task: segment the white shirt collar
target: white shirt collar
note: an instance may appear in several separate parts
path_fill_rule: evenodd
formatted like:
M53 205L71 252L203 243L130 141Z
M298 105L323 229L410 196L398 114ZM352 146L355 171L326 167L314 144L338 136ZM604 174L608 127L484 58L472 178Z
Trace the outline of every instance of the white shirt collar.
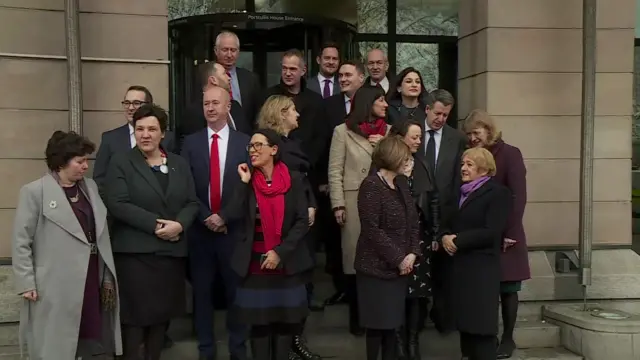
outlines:
M228 124L225 124L225 125L222 129L217 132L216 132L212 129L209 127L207 127L208 137L209 138L210 138L215 134L217 134L220 138L224 139L228 138L230 131Z
M131 136L134 132L134 129L131 123L128 123L129 133Z
M437 130L435 130L435 134L442 135L443 130L444 126ZM427 132L431 130L433 130L428 126L426 118L425 120L425 131Z
M334 81L334 77L326 77L324 76L320 73L318 73L317 77L321 85L324 85L324 81L327 80L331 81L330 82L330 85L333 85Z
M386 91L384 92L388 92L389 88L389 81L387 77L385 76L378 84ZM373 86L377 85L376 84L376 82L372 79L371 78L370 84Z

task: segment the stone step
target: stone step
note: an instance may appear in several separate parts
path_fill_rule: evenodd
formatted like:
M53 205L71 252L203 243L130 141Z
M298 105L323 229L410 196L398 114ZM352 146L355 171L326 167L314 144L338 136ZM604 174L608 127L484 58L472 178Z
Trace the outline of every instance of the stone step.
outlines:
M527 316L519 315L514 334L515 340L520 348L556 347L560 345L560 327L540 319L540 312L536 313L525 307L523 312L533 314ZM347 329L348 321L348 307L345 305L339 305L324 308L326 309L322 312L313 313L309 321L318 327L338 329ZM427 327L432 328L432 324L427 321Z

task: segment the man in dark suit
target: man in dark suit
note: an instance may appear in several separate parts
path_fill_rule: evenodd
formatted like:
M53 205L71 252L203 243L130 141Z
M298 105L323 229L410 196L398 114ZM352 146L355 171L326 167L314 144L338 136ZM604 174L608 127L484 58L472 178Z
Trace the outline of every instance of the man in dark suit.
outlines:
M307 87L311 90L321 95L325 99L340 92L340 85L339 85L337 73L340 61L338 48L336 44L328 43L323 45L321 52L317 57L316 60L321 69L315 77L308 78Z
M435 181L440 207L440 223L442 227L446 227L457 210L461 184L460 165L461 157L466 145L466 140L462 133L447 124L448 117L454 105L453 95L444 89L436 89L427 96L426 119L424 126L424 137L419 152L435 175ZM431 311L431 318L439 331L445 333L453 330L453 322L446 297L446 280L448 269L449 256L439 251L434 259L432 276L433 282L433 297L434 305Z
M107 131L102 134L100 145L96 155L93 173L93 177L100 189L102 189L110 160L115 153L127 151L135 146L134 129L131 123L133 115L138 108L143 105L153 103L153 98L151 93L146 87L138 85L133 85L128 88L122 103L125 112L126 124L112 130ZM173 152L175 147L174 135L171 131L167 131L163 140L162 145L165 151Z
M185 137L207 127L207 122L203 110L203 97L199 96L187 109L185 117L180 124L178 129L179 145L180 149ZM203 93L210 87L214 86L221 87L231 93L230 79L223 66L215 62L209 62L202 65L201 72L201 80ZM234 130L250 135L254 127L254 122L247 118L239 102L235 100L231 100L231 105L229 113L228 125Z
M358 61L346 61L339 67L339 81L341 92L334 95L324 100L325 111L326 133L326 144L317 166L319 186L317 190L316 197L318 204L318 229L323 229L323 236L325 240L326 262L326 270L332 277L332 281L336 292L324 302L325 307L346 302L346 283L342 266L342 254L340 236L340 229L335 219L328 194L328 172L329 152L332 134L335 127L343 123L351 107L351 99L357 90L364 84L365 72L363 64Z
M251 122L255 121L261 105L261 87L257 76L250 71L236 66L240 49L240 44L239 39L235 33L228 31L223 31L216 37L214 50L216 57L216 61L224 67L226 72L230 79L232 99L238 101L245 113L245 117Z
M200 360L216 360L216 342L213 330L214 319L213 290L217 273L224 282L227 304L233 304L235 292L239 279L229 263L235 246L235 240L244 229L238 225L238 219L229 218L227 210L233 200L234 188L241 183L237 170L238 165L247 161L246 147L250 140L248 135L233 130L228 126L230 99L228 91L222 87L211 86L203 93L203 110L207 123L207 127L186 137L183 145L181 154L190 165L200 206L199 216L188 234L190 271L194 297L194 319L197 336ZM230 360L247 360L246 342L247 328L239 324L227 314Z

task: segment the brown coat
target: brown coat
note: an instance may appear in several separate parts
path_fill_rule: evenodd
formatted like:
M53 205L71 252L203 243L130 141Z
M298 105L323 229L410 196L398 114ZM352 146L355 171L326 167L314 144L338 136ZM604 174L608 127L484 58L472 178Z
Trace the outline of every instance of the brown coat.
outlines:
M500 139L493 146L489 148L495 159L497 172L493 179L498 183L507 187L511 192L513 201L508 219L507 226L503 237L518 241L514 245L501 254L502 274L502 281L520 281L530 279L530 269L528 259L528 252L525 233L523 223L523 219L525 208L527 201L526 178L526 170L521 152L517 147L507 144Z

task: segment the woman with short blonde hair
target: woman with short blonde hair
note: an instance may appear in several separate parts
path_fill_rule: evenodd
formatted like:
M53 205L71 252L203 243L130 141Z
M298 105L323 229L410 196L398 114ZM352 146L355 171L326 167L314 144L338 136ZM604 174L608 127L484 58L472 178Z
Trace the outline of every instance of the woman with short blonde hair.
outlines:
M291 98L281 95L274 95L269 97L260 110L258 118L258 128L265 129L272 129L282 136L287 136L289 132L296 128L297 128L297 115L296 118L296 126L294 127L286 125L286 114L291 108L295 113L295 106Z
M498 350L497 359L505 359L511 356L516 347L513 337L513 333L517 317L518 303L518 293L521 288L522 281L530 278L530 272L526 239L523 223L523 216L527 200L526 179L526 169L521 151L516 147L504 142L502 136L493 119L486 111L479 109L474 109L467 117L464 122L464 129L468 137L470 146L476 149L485 149L493 155L496 170L493 178L496 182L509 188L512 195L512 205L507 226L503 234L501 294L501 306L504 329Z

